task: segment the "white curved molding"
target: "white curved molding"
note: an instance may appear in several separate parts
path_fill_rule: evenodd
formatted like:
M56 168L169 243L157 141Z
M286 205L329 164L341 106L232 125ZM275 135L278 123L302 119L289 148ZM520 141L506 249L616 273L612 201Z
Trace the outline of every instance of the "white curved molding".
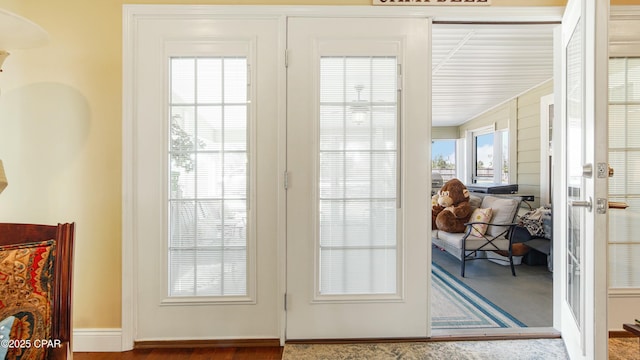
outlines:
M217 15L222 16L243 16L252 15L257 16L320 17L324 16L339 17L429 17L435 22L445 22L449 21L462 22L560 22L565 8L561 6L414 6L371 6L349 5L334 6L318 5L187 5L124 4L123 9L123 19L147 17L168 17L172 18L183 17L193 18L202 17L206 18Z
M31 48L45 45L49 39L49 35L43 28L29 20L18 15L0 8L0 50L7 50Z

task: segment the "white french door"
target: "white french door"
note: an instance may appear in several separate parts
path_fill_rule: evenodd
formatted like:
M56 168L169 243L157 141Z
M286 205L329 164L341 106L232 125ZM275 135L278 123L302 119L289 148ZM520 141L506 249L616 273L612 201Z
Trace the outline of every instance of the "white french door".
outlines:
M155 16L137 21L134 32L133 77L132 159L133 213L135 328L134 340L138 341L247 338L276 339L280 337L278 305L277 224L277 129L278 117L277 110L278 58L279 20L213 16L195 18L186 16Z
M607 359L607 256L607 204L608 158L607 120L608 56L608 0L569 0L562 23L562 72L561 85L562 157L561 182L564 186L555 187L561 194L554 199L566 199L555 203L557 225L555 239L561 239L559 257L560 266L556 272L560 280L560 328L571 359Z
M428 313L430 258L428 212L429 187L427 167L416 164L428 164L430 132L430 20L423 18L405 19L353 18L290 18L288 22L287 119L287 265L286 339L366 338L423 337L429 336Z

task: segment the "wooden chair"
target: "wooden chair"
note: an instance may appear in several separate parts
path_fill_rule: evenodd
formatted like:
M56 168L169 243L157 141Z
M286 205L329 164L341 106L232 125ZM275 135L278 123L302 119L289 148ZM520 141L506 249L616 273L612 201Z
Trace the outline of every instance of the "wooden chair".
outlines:
M11 223L0 223L0 245L7 245L29 243L50 240L56 241L53 287L53 301L52 320L51 339L55 340L60 339L62 346L58 348L51 348L48 355L49 359L72 359L72 353L71 341L72 337L72 320L71 320L73 260L74 239L75 223L69 223L54 225L21 224Z

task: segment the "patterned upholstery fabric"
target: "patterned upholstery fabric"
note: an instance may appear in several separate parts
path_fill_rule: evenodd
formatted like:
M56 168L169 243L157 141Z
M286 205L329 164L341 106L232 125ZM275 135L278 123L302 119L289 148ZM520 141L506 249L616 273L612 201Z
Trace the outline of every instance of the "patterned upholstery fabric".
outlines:
M483 222L490 223L492 216L492 209L490 208L482 209L484 208L478 208L473 211L469 222ZM473 224L471 234L472 236L481 237L485 234L486 230L487 230L488 224Z
M530 210L521 216L519 220L519 225L527 229L532 236L537 237L550 239L552 231L550 227L551 215L551 208L540 207L540 208ZM547 221L546 225L543 223Z
M9 350L5 359L16 360L36 360L45 359L47 348L32 346L35 339L50 339L52 320L52 284L55 256L55 240L41 242L6 246L0 246L0 319L15 315L15 319L10 336L12 340L29 340L31 346L21 346Z

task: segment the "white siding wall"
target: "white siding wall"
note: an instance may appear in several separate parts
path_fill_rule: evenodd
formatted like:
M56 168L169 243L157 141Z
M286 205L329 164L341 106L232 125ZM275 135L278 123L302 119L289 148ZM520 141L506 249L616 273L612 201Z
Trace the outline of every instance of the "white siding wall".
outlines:
M466 131L468 131L495 124L495 130L499 130L507 128L513 128L510 132L511 144L514 145L511 158L516 160L515 167L511 167L515 173L511 181L519 184L519 194L533 195L537 198L531 205L535 207L539 206L540 184L540 98L553 92L553 81L549 80L533 89L490 110L466 122L458 127L458 138L464 138Z
M550 80L517 98L517 175L520 194L534 195L536 200L531 204L534 208L540 206L539 198L540 194L540 160L541 144L540 135L541 131L540 126L540 98L553 92L553 81Z
M446 127L433 127L432 130L432 139L457 139L458 137L458 127L454 126L450 126Z
M517 116L517 97L495 107L488 111L466 122L458 127L459 131L459 137L465 137L465 132L469 130L473 130L495 124L495 130L501 130L509 127L510 120Z

